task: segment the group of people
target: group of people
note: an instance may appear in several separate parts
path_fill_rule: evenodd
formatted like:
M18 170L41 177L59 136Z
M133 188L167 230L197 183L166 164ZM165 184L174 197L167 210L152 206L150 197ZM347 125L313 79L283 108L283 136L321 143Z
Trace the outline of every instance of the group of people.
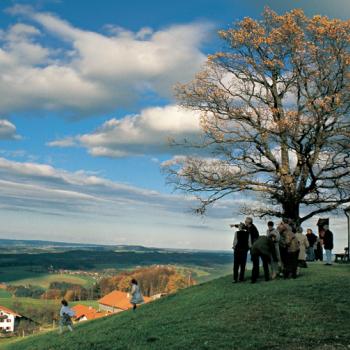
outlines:
M73 324L72 319L75 315L74 310L69 307L67 302L64 298L61 302L60 316L59 325L59 332L61 335L65 326L67 327L69 331L73 332ZM132 279L130 283L131 285L130 296L130 302L134 311L136 310L138 304L142 304L144 301L140 288L136 279Z
M333 234L329 229L327 224L319 229L319 234L317 235L313 233L312 229L307 229L306 237L307 237L309 243L309 247L307 248L306 255L306 261L323 261L323 247L326 254L326 265L331 265L331 261L333 245Z
M288 219L283 219L276 228L271 220L267 224L267 228L266 235L260 235L251 217L247 217L244 223L229 226L237 228L234 238L233 244L234 254L233 277L233 283L241 282L245 280L245 271L248 252L250 249L251 260L253 265L252 269L251 282L255 283L259 277L260 259L262 262L265 280L268 281L279 276L297 278L299 267L307 267L306 261L313 261L320 255L319 248L323 259L323 248L325 249L326 255L326 265L331 265L331 261L333 245L333 235L329 228L329 221L326 219L320 219L318 224L319 230L319 238L309 228L306 235L303 234L303 229L294 224L292 220Z

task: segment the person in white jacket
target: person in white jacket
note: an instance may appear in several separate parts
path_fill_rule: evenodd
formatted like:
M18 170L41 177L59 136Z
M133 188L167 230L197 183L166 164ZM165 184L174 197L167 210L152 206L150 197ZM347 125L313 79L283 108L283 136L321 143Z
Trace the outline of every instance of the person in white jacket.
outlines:
M131 282L131 293L130 291L131 297L130 302L133 306L133 310L135 310L137 308L137 304L140 304L144 302L144 301L140 288L136 279L132 279Z
M277 229L275 229L274 224L271 220L267 224L268 228L266 232L266 236L269 237L272 235L276 236L275 237L274 244L275 248L277 261L274 261L271 256L271 261L270 265L271 269L271 278L274 279L282 272L282 265L280 251L279 247L280 235Z
M299 242L300 249L298 259L298 267L305 268L307 267L306 258L306 252L309 247L309 242L306 236L306 235L303 234L303 230L300 226L297 230L296 237Z
M60 310L59 332L61 334L63 331L63 327L66 326L72 332L73 330L71 317L75 316L75 312L70 308L68 307L68 303L64 298L61 302L62 306Z

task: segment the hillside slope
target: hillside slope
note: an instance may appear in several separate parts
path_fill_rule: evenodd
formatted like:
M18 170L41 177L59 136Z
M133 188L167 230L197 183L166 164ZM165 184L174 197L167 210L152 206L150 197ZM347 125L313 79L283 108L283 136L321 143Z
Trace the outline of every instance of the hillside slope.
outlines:
M60 336L55 332L30 337L2 348L9 350L22 349L28 350L81 349L92 350L127 349L266 349L350 349L350 300L349 296L350 284L350 267L345 265L329 267L315 264L303 271L303 276L295 280L264 282L253 285L248 282L233 285L229 276L187 289L151 304L144 305L134 313L130 311L77 326L73 334L65 333Z

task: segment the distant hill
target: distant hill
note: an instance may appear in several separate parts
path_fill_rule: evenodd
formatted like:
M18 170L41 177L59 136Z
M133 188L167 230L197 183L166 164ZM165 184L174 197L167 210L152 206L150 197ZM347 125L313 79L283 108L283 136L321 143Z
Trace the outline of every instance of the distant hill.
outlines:
M315 350L348 349L350 342L349 324L350 316L349 294L350 286L350 265L338 265L329 267L315 264L302 271L304 275L296 280L280 280L269 282L263 282L253 285L248 282L233 285L229 276L189 288L139 308L136 312L128 311L101 319L76 326L74 333L66 333L60 336L54 331L42 335L32 336L3 347L7 350L48 350L69 349L80 350L143 349L161 350L168 349L232 349L245 350L252 349Z
M98 247L110 249L114 249L133 250L133 251L138 250L146 250L150 249L152 250L155 248L149 248L141 246L129 245L105 245L85 243L63 242L50 241L38 240L27 240L5 239L0 239L0 247L35 247L39 248L40 247L61 247L70 248L68 247L75 248L98 248Z
M37 240L29 240L7 239L0 239L0 248L13 248L11 247L22 248L28 247L37 248L79 248L90 248L98 250L99 249L119 251L159 251L182 252L197 252L220 253L231 253L231 250L222 251L224 250L214 250L192 249L170 248L165 248L147 247L140 245L109 245L86 243L62 242L53 241Z
M4 275L1 269L22 267L23 268L43 272L49 269L54 270L62 269L77 270L85 270L113 268L122 269L153 265L176 265L196 267L203 267L207 269L205 273L209 276L220 274L223 266L226 269L228 265L232 263L232 252L209 251L153 248L134 245L117 245L113 246L103 245L95 245L76 243L17 240L6 240L2 239L0 242L0 275Z

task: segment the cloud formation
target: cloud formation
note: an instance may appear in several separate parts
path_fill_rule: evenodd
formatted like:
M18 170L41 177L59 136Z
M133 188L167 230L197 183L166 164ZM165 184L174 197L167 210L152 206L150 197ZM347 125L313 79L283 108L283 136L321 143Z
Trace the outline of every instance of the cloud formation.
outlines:
M188 210L192 199L187 199L181 196L167 195L154 191L140 188L102 178L84 171L70 172L55 168L50 165L37 163L12 161L4 158L0 158L0 201L13 210L21 210L26 209L65 214L83 214L89 212L97 212L101 215L114 215L117 210L130 210L138 208L150 208L172 212L184 212Z
M231 215L236 205L232 202L221 203L218 207L213 209L205 219L193 216L190 211L196 204L195 198L189 196L166 194L121 183L98 176L91 172L81 171L72 172L56 168L50 165L33 162L19 162L0 157L0 218L3 223L0 230L1 237L14 237L28 239L47 239L51 240L105 243L109 244L113 243L142 244L149 246L177 247L222 249L231 239L228 226L225 222ZM213 246L213 232L219 237ZM21 220L17 220L20 214Z
M0 140L15 140L20 138L20 137L16 132L16 126L9 121L5 119L0 119Z
M49 146L63 147L80 146L87 148L89 153L94 156L102 156L115 158L148 154L174 153L178 153L180 149L171 145L171 139L181 143L185 139L189 139L193 140L198 139L201 131L200 124L200 116L192 111L183 109L175 105L169 105L162 107L152 107L142 110L139 114L126 116L121 119L111 119L107 121L100 127L92 133L70 137L48 143Z
M105 34L79 29L52 14L36 12L30 7L17 5L8 10L13 16L21 16L27 23L19 22L3 31L0 40L0 108L5 113L27 110L60 110L75 116L83 116L103 113L134 102L149 92L169 97L173 86L176 82L189 80L204 61L205 57L199 48L211 26L203 23L196 23L184 25L175 25L156 31L149 28L142 28L137 32L132 32L120 27L109 27L109 33ZM55 48L44 43L54 38L58 43Z
M2 224L0 235L13 231L19 237L25 238L50 239L102 243L109 243L122 238L130 244L139 244L165 246L214 248L221 249L229 249L233 232L229 229L228 224L239 222L239 208L242 204L254 206L256 200L240 194L216 204L209 212L206 218L200 219L189 214L190 210L196 203L194 198L180 195L169 195L116 182L97 176L85 171L70 172L45 164L26 162L16 162L0 157L0 205L2 218L14 218ZM331 216L331 222L336 234L336 243L338 251L345 245L345 218ZM255 220L262 234L265 229L265 223L261 220ZM304 227L315 227L316 217ZM16 219L21 212L21 221Z

